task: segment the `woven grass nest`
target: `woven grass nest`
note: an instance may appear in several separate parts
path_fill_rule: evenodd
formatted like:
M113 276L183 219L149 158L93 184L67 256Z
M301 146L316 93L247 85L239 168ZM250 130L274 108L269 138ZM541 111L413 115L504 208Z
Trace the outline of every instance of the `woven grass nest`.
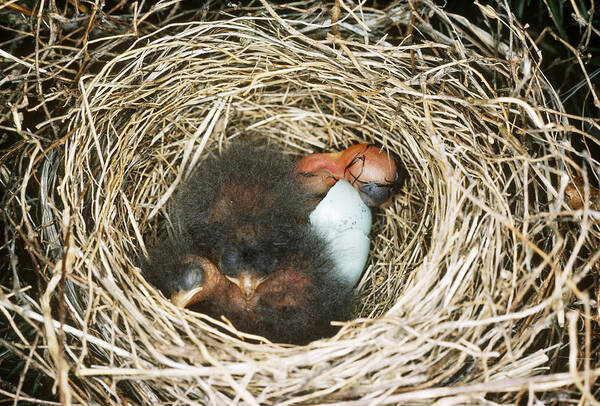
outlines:
M313 35L328 32L326 15L314 23L319 29L293 22L293 15L275 15L170 25L141 38L96 74L79 81L80 100L62 119L64 138L48 150L27 143L32 165L23 168L21 192L36 186L39 194L39 216L23 216L22 237L45 253L47 286L41 298L29 296L28 290L1 296L3 308L42 328L46 351L36 350L35 360L56 382L65 399L82 402L118 403L287 404L347 403L358 404L515 402L568 388L577 396L588 397L598 371L578 360L590 350L579 337L589 338L594 303L580 285L598 259L598 213L586 208L574 212L565 202L564 191L571 179L585 173L571 156L568 121L554 92L537 69L534 45L517 24L486 9L489 17L510 32L511 43L494 43L484 31L431 5L421 4L420 15L435 16L450 28L442 33L423 21L414 22L425 40L406 45L372 33L385 24L407 24L411 10L406 4L389 10L385 19L350 14L340 23L341 37ZM411 177L390 205L376 212L370 260L359 286L360 298L355 319L345 323L337 335L302 346L284 346L250 338L222 321L177 308L145 281L136 261L168 221L168 198L199 161L244 137L263 140L295 158L311 152L339 150L358 142L375 142L396 153L406 165ZM582 157L592 169L597 167L591 157ZM372 28L368 44L361 34Z

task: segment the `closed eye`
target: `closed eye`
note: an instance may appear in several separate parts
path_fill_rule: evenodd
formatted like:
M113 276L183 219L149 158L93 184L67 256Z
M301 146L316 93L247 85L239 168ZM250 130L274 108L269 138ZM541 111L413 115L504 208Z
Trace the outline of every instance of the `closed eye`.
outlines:
M223 251L220 260L222 271L224 274L232 276L237 274L238 269L241 261L241 257L239 251L234 247L226 247Z
M275 265L276 265L277 261L273 253L267 252L259 252L256 256L255 261L255 265L259 272L264 274L268 274L272 272Z

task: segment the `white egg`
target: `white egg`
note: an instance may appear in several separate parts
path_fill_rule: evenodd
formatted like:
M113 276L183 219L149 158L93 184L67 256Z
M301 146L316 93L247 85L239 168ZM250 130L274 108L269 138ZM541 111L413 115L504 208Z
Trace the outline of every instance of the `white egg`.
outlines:
M331 189L310 215L310 221L312 226L327 242L338 272L345 280L348 285L354 286L360 278L368 257L370 241L368 236L371 230L372 220L370 209L364 203L360 197L359 192L348 182L340 179Z

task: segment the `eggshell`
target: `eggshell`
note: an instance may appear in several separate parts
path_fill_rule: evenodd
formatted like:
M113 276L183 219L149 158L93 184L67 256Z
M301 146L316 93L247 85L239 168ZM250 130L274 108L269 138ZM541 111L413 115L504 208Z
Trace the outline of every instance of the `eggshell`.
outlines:
M339 273L348 284L354 286L360 278L368 257L370 240L368 236L371 230L372 218L370 210L361 199L358 191L346 180L339 180L331 189L310 215L310 221L312 226L327 242Z
M334 255L334 260L340 276L342 277L349 286L355 286L360 279L368 258L370 242L369 237L364 234L359 230L355 229L348 229L329 241L329 246L331 251Z

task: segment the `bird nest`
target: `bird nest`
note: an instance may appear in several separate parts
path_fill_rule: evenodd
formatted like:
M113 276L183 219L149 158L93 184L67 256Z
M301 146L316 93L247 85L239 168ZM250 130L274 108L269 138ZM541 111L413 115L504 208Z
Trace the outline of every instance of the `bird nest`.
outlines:
M516 21L483 8L487 18L501 26L510 42L499 41L460 17L423 2L416 10L403 3L381 12L344 12L337 36L329 34L328 15L315 14L309 24L299 13L278 14L265 3L267 15L168 25L135 41L130 47L106 62L98 74L85 76L77 83L78 101L61 119L64 124L61 136L45 148L33 137L18 147L27 160L18 171L19 183L9 190L20 210L7 210L17 240L37 254L29 265L44 279L39 297L26 288L18 272L0 296L2 310L42 332L30 346L34 365L57 382L63 398L86 402L177 402L267 404L305 404L352 400L358 403L430 402L442 398L450 402L514 402L524 395L532 398L566 386L587 397L597 372L577 359L589 355L593 303L583 286L598 259L598 214L588 206L576 211L567 206L564 191L573 177L585 175L569 143L569 125L555 93L538 70L534 45ZM360 283L355 319L342 323L337 335L302 346L280 345L236 331L226 319L218 320L176 307L143 278L138 260L169 220L167 208L174 190L204 156L218 153L239 138L261 139L295 158L313 152L340 150L355 143L377 143L400 156L411 176L392 203L375 212L370 259ZM397 37L376 34L411 22L415 39L404 43ZM582 158L591 169L598 168L592 158Z

